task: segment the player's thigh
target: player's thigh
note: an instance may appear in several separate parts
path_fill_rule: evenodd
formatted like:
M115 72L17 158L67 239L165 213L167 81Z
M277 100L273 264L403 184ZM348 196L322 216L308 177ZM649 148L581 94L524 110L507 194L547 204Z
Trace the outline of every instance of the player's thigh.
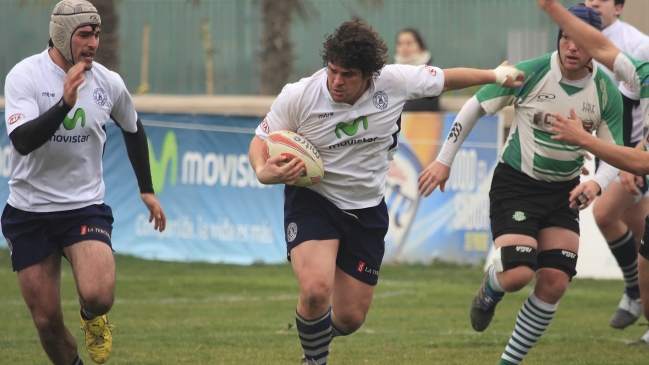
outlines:
M556 303L566 290L569 283L576 273L577 256L579 245L579 236L577 232L563 227L554 226L542 229L539 233L539 248L537 256L537 266L535 291L539 298L550 303Z
M373 297L375 286L363 282L346 273L341 269L337 267L332 295L332 306L334 313L334 317L342 320L348 322L346 317L352 317L351 322L356 318L362 318L361 323L365 317L370 307Z
M62 319L61 308L60 288L61 266L61 255L60 251L55 251L47 257L35 264L22 269L17 272L17 276L20 289L24 299L37 325L58 318Z
M331 291L333 286L336 269L336 260L339 244L339 240L335 239L327 240L311 240L303 242L293 247L290 251L291 263L300 288L301 292L314 292L318 293L327 292L327 296Z
M105 301L107 295L111 302L114 294L116 274L115 262L111 246L102 241L92 240L86 240L64 247L64 252L71 264L75 280L79 294L85 298L94 298L100 297Z
M597 198L593 204L593 213L598 224L610 222L621 219L625 211L634 207L634 199L622 186L618 181L613 181L605 191Z

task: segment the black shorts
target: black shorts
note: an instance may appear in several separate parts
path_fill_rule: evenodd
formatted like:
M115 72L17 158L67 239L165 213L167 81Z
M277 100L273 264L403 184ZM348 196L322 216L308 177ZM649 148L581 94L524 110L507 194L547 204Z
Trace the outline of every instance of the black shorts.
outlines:
M385 243L384 239L388 229L389 221L386 203L383 199L378 206L369 208L352 210L342 210L321 195L309 189L291 186L285 186L284 220L285 236L287 247L287 257L290 262L290 251L300 243L311 240L321 240L338 239L340 243L337 255L336 264L341 270L360 281L370 285L377 285L379 272L385 250Z
M82 241L91 240L102 241L112 247L110 238L112 231L113 216L111 208L105 204L95 205L73 210L54 212L28 212L17 209L7 204L2 214L1 222L2 228L2 233L6 239L10 249L13 270L18 271L42 261L54 252Z
M565 228L579 234L579 210L569 208L569 199L570 193L579 183L579 177L565 182L549 182L536 180L504 163L500 163L495 167L490 193L490 216L493 239L505 234L520 234L536 238L539 230L550 227L556 226Z

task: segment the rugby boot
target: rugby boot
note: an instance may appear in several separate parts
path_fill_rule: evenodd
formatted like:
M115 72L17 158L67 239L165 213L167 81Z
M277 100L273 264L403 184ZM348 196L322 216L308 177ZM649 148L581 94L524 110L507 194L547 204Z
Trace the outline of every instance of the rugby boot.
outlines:
M494 316L496 304L502 299L502 296L495 295L489 288L488 284L489 276L489 269L487 272L479 289L472 301L470 312L471 325L475 331L480 332L484 331L488 327Z
M115 327L108 323L106 314L87 321L81 316L82 328L85 332L86 346L88 352L93 361L98 364L102 364L106 362L111 354L112 346L112 329Z
M627 342L627 344L632 345L649 345L649 329L640 339Z
M609 324L612 328L623 329L632 324L642 315L642 307L640 298L632 298L625 292L614 314L611 318Z

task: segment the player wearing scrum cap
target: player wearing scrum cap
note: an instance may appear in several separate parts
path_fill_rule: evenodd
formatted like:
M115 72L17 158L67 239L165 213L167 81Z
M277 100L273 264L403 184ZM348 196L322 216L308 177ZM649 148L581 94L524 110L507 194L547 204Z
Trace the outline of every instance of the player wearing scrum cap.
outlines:
M499 365L519 364L542 335L552 319L572 277L576 274L577 255L579 243L579 208L584 210L614 179L619 170L604 164L592 180L579 184L586 151L577 146L553 141L549 130L552 112L568 112L573 105L579 105L578 113L584 120L584 128L611 143L622 144L622 101L616 85L592 60L591 56L572 41L573 33L559 29L557 52L515 65L530 76L521 88L514 90L491 85L486 86L464 105L457 117L452 131L435 161L420 174L420 193L428 196L438 185L443 190L450 173L450 167L459 148L479 118L486 113L492 115L508 105L514 105L515 115L513 124L494 173L490 193L490 207L491 229L496 249L496 256L471 304L470 319L474 331L484 331L492 321L496 306L506 293L520 291L535 277L534 289L518 314L514 332L500 360ZM590 28L601 30L601 18L595 10L579 5L569 9Z
M250 146L249 157L260 182L266 184L285 184L284 222L286 231L287 251L300 287L300 295L295 315L298 332L303 349L302 364L326 365L331 338L338 336L346 336L358 330L364 322L371 303L384 252L384 237L388 228L388 216L384 196L388 169L396 150L402 110L406 100L436 96L445 91L494 82L511 88L522 85L523 73L511 66L502 66L494 70L458 69L440 69L432 66L386 65L387 47L381 37L369 26L357 20L344 23L327 37L321 53L325 68L296 83L286 85L271 107L270 112L258 128ZM297 158L280 167L283 157L264 159L263 146L268 134L280 130L289 130L302 135L317 148L324 161L325 174L320 183L308 188L292 186L305 167ZM345 143L363 138L363 143Z
M633 149L611 145L596 139L579 128L580 118L571 110L569 119L560 113L555 115L556 120L552 122L552 130L555 134L554 139L578 145L592 153L604 161L619 168L633 173L637 175L649 175L649 154L645 151L649 145L649 62L638 60L623 52L604 36L583 26L555 0L537 0L538 5L561 27L572 34L575 42L590 53L595 59L613 71L618 79L625 82L639 97L642 110L644 125L644 148L640 145ZM644 317L649 320L649 215L645 220L645 228L643 238L637 254L638 266L638 282ZM642 338L632 343L641 344L649 344L649 330Z
M166 218L152 188L146 135L137 115L131 98L120 76L93 61L99 42L101 18L91 3L81 0L63 0L54 7L50 25L50 48L17 64L7 75L5 87L7 131L12 142L10 192L1 220L2 232L10 247L13 270L17 272L20 289L33 318L42 346L52 362L58 365L82 365L74 338L64 324L60 300L60 282L62 254L70 261L79 296L81 322L86 335L86 347L92 359L98 363L106 362L112 350L112 332L106 316L113 304L115 285L115 264L111 247L112 211L103 201L105 189L102 174L102 158L106 135L104 125L112 118L122 130L129 158L135 172L142 200L150 212L150 221L155 219L155 228L161 231L165 229Z
M596 222L623 274L625 285L625 290L617 309L609 321L610 327L622 329L634 323L642 315L638 284L637 252L644 230L644 218L649 212L649 190L642 177L637 177L627 172L621 171L618 178L601 195L593 204L593 214ZM596 10L602 18L603 33L619 49L639 60L647 61L649 55L643 54L642 48L649 46L649 37L627 23L618 19L624 6L625 0L585 0L585 5ZM609 77L617 82L623 99L624 113L623 141L626 146L642 146L643 122L639 99L628 86L616 78L612 71L598 63L600 67Z

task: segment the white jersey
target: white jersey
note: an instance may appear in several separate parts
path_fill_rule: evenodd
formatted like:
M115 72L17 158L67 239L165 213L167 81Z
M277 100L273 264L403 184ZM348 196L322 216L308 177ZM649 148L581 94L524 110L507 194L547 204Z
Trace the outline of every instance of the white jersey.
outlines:
M636 90L640 99L640 104L644 119L644 139L645 149L649 149L649 62L639 61L621 52L616 57L614 64L614 70L617 77L630 85L633 90Z
M397 139L400 128L401 113L405 102L411 99L436 96L441 93L444 85L444 75L442 70L431 66L387 65L381 71L380 75L371 79L370 87L354 105L334 102L328 90L326 68L296 83L286 85L272 105L271 110L256 131L258 137L265 139L269 133L280 130L289 130L304 136L319 151L324 163L325 173L322 181L310 188L331 201L341 209L361 209L378 205L384 197L387 174L393 156L397 149Z
M620 20L617 20L601 32L619 49L623 52L639 59L634 52L643 45L649 45L649 37L631 25ZM633 109L632 115L633 119L633 124L629 138L631 142L636 142L642 139L643 130L642 111L640 107ZM627 97L638 100L632 93L628 91L628 85L625 87L622 80L616 77L614 73L598 62L598 66L612 79L618 83L620 92Z
M106 135L104 125L112 116L126 132L136 132L137 117L132 99L119 75L94 62L93 69L84 73L84 82L78 87L78 99L58 130L45 144L25 156L20 155L12 146L9 205L24 211L39 212L65 211L103 203L105 188L103 178L102 158ZM53 62L47 50L42 53L25 59L16 65L7 75L5 85L5 120L8 134L18 127L38 117L57 103L63 95L64 80L67 74Z

